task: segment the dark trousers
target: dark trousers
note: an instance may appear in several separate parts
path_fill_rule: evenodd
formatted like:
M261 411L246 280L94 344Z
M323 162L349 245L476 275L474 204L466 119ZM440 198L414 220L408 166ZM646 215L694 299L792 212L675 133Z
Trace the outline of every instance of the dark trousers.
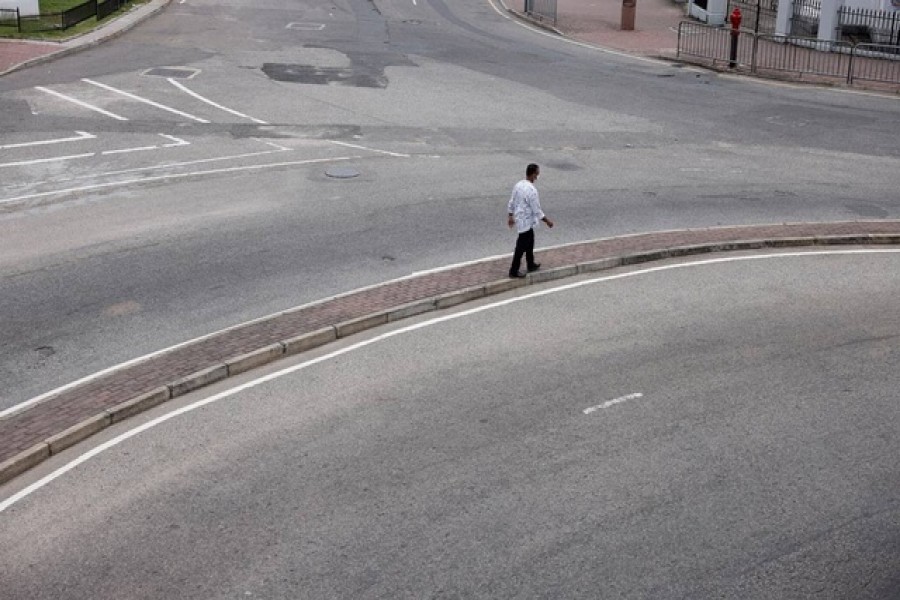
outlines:
M528 268L532 268L535 263L533 254L534 246L534 232L532 228L527 231L518 234L512 262L510 269L510 274L513 275L519 271L522 256L524 253L526 260L526 264Z

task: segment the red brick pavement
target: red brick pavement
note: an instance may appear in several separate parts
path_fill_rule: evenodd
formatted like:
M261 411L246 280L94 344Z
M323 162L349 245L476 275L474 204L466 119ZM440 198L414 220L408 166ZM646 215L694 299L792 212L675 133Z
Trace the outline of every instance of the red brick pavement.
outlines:
M410 303L505 279L509 259L503 258L422 275L354 292L248 324L165 353L68 390L0 421L0 463L83 421L136 397L208 368L222 365L228 359L307 333ZM800 245L798 238L845 236L839 243L866 243L871 241L867 236L880 234L897 236L890 243L900 243L900 221L851 222L768 225L659 232L611 238L560 247L537 252L544 271L609 258L631 257L625 262L639 262L660 257L649 254L662 250L694 246L689 250L670 253L676 255L727 249L727 243L752 240L766 241L769 246ZM0 467L0 483L5 479Z
M31 41L27 40L12 40L0 39L0 73L3 73L15 66L33 59L49 55L59 51L61 48L61 43Z

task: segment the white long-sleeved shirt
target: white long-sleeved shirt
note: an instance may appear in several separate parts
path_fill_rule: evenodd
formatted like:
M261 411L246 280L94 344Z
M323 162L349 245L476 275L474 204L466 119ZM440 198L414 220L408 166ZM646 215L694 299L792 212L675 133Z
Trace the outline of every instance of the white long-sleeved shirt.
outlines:
M523 179L514 186L507 208L508 214L512 214L515 220L518 233L524 233L536 226L545 216L541 208L537 189L529 180Z

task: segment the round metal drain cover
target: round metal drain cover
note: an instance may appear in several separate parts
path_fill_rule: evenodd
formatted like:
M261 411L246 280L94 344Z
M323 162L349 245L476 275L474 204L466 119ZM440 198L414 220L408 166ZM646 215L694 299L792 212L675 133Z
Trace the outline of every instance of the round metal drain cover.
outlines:
M333 167L326 170L325 174L329 177L341 179L347 179L356 177L360 175L360 173L357 169L350 167Z

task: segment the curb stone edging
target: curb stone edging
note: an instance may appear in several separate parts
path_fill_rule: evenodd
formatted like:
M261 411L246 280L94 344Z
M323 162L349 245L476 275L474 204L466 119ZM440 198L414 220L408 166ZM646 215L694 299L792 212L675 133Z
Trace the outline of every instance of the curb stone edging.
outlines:
M523 279L501 279L401 305L322 328L318 330L273 343L218 363L121 403L60 432L0 463L0 486L51 457L113 424L150 409L169 400L266 364L319 347L336 340L385 324L421 314L454 306L474 300L510 291L529 285L630 265L702 254L793 247L865 245L900 245L900 234L875 234L824 235L743 240L695 244L643 251L560 266L530 273Z
M89 36L93 32L86 32L59 42L60 49L47 54L29 59L14 65L5 70L0 72L0 77L24 68L44 63L95 47L100 44L120 36L163 10L170 4L172 0L161 0L160 5L146 9L145 13L130 20L122 21L131 15L128 13L122 14L111 23L107 25L107 31L104 35L102 27L96 30L100 32L96 39L83 44L74 44L70 46L63 45L81 37ZM140 11L143 7L130 9Z

